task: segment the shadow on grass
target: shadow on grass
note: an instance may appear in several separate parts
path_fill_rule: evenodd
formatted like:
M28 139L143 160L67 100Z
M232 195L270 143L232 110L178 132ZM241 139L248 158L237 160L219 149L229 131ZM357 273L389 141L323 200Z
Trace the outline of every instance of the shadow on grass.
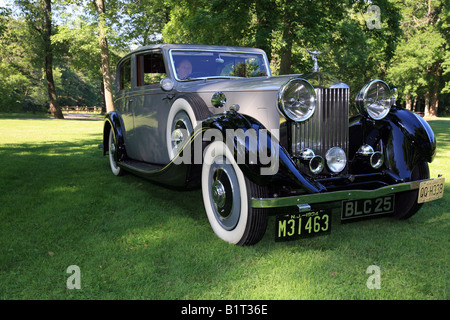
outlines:
M9 145L0 148L1 181L0 236L0 279L5 288L0 297L4 299L27 297L37 299L118 299L255 299L340 298L332 292L334 287L345 298L345 292L353 288L352 279L360 283L366 280L365 269L368 265L376 263L383 265L395 264L398 268L407 267L413 257L420 263L440 254L439 240L441 236L443 208L436 211L426 207L428 216L419 216L405 222L396 222L386 218L343 225L339 225L339 214L333 213L332 235L292 242L274 243L273 217L262 241L253 247L242 248L227 244L216 237L210 227L205 214L200 190L182 192L162 187L130 174L117 178L110 172L108 160L97 146L101 143L97 137L74 142ZM81 267L83 291L67 291L65 270L70 265L77 265ZM339 272L347 275L339 282L330 274ZM425 245L417 244L417 236L425 237ZM346 297L360 297L365 292L358 289L358 293ZM422 253L423 257L417 257L414 252ZM398 258L406 253L411 257Z

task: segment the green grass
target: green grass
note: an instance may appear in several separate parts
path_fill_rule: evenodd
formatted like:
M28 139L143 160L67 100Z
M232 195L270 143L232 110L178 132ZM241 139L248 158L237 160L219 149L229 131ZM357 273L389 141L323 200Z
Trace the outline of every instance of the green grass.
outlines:
M208 223L199 190L180 192L158 186L132 175L116 177L110 172L107 158L98 147L102 136L102 121L88 120L18 119L0 119L0 299L449 299L449 234L450 172L448 164L450 157L450 118L430 121L438 140L438 153L431 167L432 176L443 173L446 178L446 192L443 199L425 204L420 212L406 222L382 218L340 225L338 211L333 214L331 235L289 242L274 243L274 217L270 218L266 236L254 247L239 247L227 244L215 236ZM81 271L81 290L67 289L66 282L70 274L65 272L70 265L78 265ZM372 264L381 269L381 289L368 290L366 270Z

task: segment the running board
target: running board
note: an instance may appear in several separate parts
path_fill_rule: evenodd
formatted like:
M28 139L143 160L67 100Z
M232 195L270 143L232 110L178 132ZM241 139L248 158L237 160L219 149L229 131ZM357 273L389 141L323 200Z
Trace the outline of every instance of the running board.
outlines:
M121 161L117 163L118 166L136 175L162 185L187 188L195 187L196 183L190 179L189 168L190 166L182 164L176 165L172 162L166 165L157 165L135 160L127 159L128 160Z
M155 173L159 171L164 168L164 166L151 164L139 161L133 160L126 160L118 163L118 167L119 166L137 173L148 174Z

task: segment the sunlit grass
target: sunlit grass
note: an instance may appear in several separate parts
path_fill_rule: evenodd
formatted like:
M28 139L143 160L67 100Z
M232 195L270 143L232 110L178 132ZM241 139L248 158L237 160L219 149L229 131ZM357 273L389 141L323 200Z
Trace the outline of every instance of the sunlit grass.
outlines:
M0 119L0 220L0 299L448 299L449 279L448 272L449 252L448 233L449 227L450 179L448 161L450 157L450 118L430 121L438 140L438 154L430 167L432 175L443 174L447 180L444 199L425 204L419 213L407 221L399 221L383 218L341 225L337 211L333 216L331 235L289 242L274 242L274 217L270 218L266 234L260 243L252 247L239 247L227 244L215 236L208 223L199 190L183 192L164 188L129 174L122 177L115 177L110 172L107 158L97 146L102 143L102 121L35 119ZM81 269L81 290L66 288L67 268L75 264ZM369 275L365 272L371 264L381 269L381 289L370 290L365 286Z

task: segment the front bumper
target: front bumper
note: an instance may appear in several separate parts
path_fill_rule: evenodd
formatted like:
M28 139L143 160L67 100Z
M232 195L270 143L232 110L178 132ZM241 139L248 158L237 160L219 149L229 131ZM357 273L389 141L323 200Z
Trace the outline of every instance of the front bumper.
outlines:
M338 201L353 199L372 199L388 195L415 190L418 190L422 182L431 181L436 179L426 179L409 182L395 184L371 190L348 190L329 192L310 194L305 194L286 197L268 198L251 198L251 208L277 208L298 206L298 208L306 208L316 204L325 204L328 206L332 207L334 203L338 204ZM435 199L427 200L428 202ZM442 177L439 175L438 179Z

